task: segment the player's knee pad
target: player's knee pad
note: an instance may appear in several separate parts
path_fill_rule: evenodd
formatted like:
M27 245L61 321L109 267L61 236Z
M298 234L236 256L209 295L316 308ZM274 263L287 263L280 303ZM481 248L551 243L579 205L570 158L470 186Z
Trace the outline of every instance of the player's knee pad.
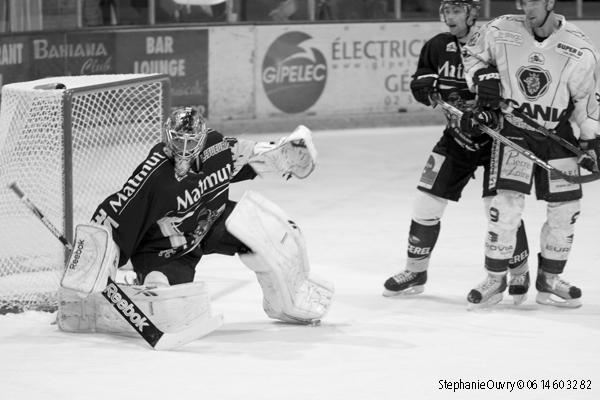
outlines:
M521 216L524 206L524 194L512 191L499 190L496 196L492 198L488 211L488 231L485 242L486 250L486 258L493 260L508 260L513 256L515 249L517 231L521 220Z
M525 198L523 193L505 190L499 190L496 196L493 197L490 203L488 211L488 220L499 227L499 229L510 229L516 231L520 223L522 212L524 208Z
M310 323L322 319L330 307L334 290L332 284L309 277L310 269L305 243L300 230L293 224L279 207L256 193L247 191L226 221L227 230L240 240L250 249L252 253L240 254L240 258L245 265L255 272L263 293L263 307L269 317L292 323Z
M580 212L580 200L565 202L556 202L547 204L547 219L542 228L541 237L541 254L544 258L552 260L566 260L570 252L573 240L575 224Z
M174 286L120 285L119 286L159 329L169 332L178 331L192 324L206 323L215 329L222 325L222 319L220 315L215 316L212 314L209 294L203 282L194 282ZM139 335L100 293L95 293L82 299L72 290L61 288L59 294L58 324L61 330L72 332L100 332L134 336Z
M76 228L73 249L70 256L61 281L61 287L78 292L82 296L100 292L106 287L108 278L116 275L119 259L119 248L113 240L110 230L103 225L89 224L79 224Z
M412 219L419 224L428 226L435 225L439 222L442 217L448 202L448 200L420 191L419 191L414 203Z

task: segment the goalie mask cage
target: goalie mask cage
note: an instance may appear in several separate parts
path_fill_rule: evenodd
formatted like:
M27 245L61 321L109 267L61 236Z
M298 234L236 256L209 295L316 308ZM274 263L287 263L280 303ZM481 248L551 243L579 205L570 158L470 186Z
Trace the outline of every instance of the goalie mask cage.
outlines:
M0 117L0 314L30 309L53 311L57 309L57 291L66 259L64 247L21 202L7 186L15 181L52 223L61 228L71 243L75 225L89 221L98 204L110 194L118 190L153 145L161 140L161 127L169 111L170 87L168 76L163 75L126 74L122 75L74 76L46 78L39 80L5 85L2 89ZM57 83L63 84L67 88L57 89Z

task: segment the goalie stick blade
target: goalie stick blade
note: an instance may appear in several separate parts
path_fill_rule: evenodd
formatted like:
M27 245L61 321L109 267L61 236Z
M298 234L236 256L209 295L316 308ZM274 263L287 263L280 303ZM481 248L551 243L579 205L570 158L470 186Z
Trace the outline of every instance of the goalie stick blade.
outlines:
M223 325L223 320L222 316L218 315L207 320L205 319L180 331L174 332L164 332L160 338L153 347L156 350L171 350L201 338L209 334Z
M102 294L106 299L115 309L142 337L154 350L170 350L179 347L204 336L218 328L222 325L222 317L219 316L208 319L203 319L194 324L195 321L185 328L176 332L165 332L158 328L130 298L123 291L110 277L108 283Z

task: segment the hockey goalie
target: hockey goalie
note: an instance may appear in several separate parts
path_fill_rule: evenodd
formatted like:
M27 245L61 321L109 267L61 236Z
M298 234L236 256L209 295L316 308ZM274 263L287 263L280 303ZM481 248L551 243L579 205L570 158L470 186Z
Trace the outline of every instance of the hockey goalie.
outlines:
M229 184L276 172L287 179L308 177L315 168L316 152L309 129L301 125L290 135L275 142L258 142L226 137L207 127L205 121L193 108L185 107L173 111L164 125L162 142L155 145L119 191L108 196L97 208L90 224L77 225L73 251L69 259L61 284L58 324L62 330L77 332L107 332L121 334L134 334L134 329L100 296L108 277L114 277L117 269L130 261L137 278L134 285L120 285L127 295L163 330L176 331L192 324L206 324L205 334L221 327L221 317L212 314L209 296L204 284L194 280L196 266L205 254L237 255L246 266L255 272L263 294L263 309L270 318L297 324L314 324L319 322L329 310L334 292L333 286L310 275L309 261L302 233L279 207L255 192L247 191L238 202L229 200Z

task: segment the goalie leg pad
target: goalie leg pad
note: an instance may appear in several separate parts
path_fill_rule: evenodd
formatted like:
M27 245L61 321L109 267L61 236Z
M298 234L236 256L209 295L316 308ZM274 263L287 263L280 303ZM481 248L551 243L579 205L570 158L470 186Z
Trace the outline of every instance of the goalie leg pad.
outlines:
M214 316L211 311L210 298L203 282L195 282L177 285L157 287L146 285L119 285L130 298L152 321L160 329L167 332L176 332L192 325L204 323L207 327L207 334L219 328L224 323L221 315ZM58 324L61 330L71 332L99 332L138 337L139 335L103 297L101 293L95 293L85 298L78 297L78 293L61 287L59 294Z
M293 224L279 207L256 193L247 191L226 221L227 230L250 248L253 253L241 254L240 258L245 265L255 272L263 293L263 308L269 317L287 322L307 324L317 322L325 316L331 304L334 288L330 283L309 277L310 270L305 242L299 229Z
M81 224L76 227L73 249L70 256L61 281L62 287L79 293L83 297L87 296L92 293L99 293L106 287L108 276L114 278L118 266L119 256L119 248L113 240L111 232L104 225L86 224Z

